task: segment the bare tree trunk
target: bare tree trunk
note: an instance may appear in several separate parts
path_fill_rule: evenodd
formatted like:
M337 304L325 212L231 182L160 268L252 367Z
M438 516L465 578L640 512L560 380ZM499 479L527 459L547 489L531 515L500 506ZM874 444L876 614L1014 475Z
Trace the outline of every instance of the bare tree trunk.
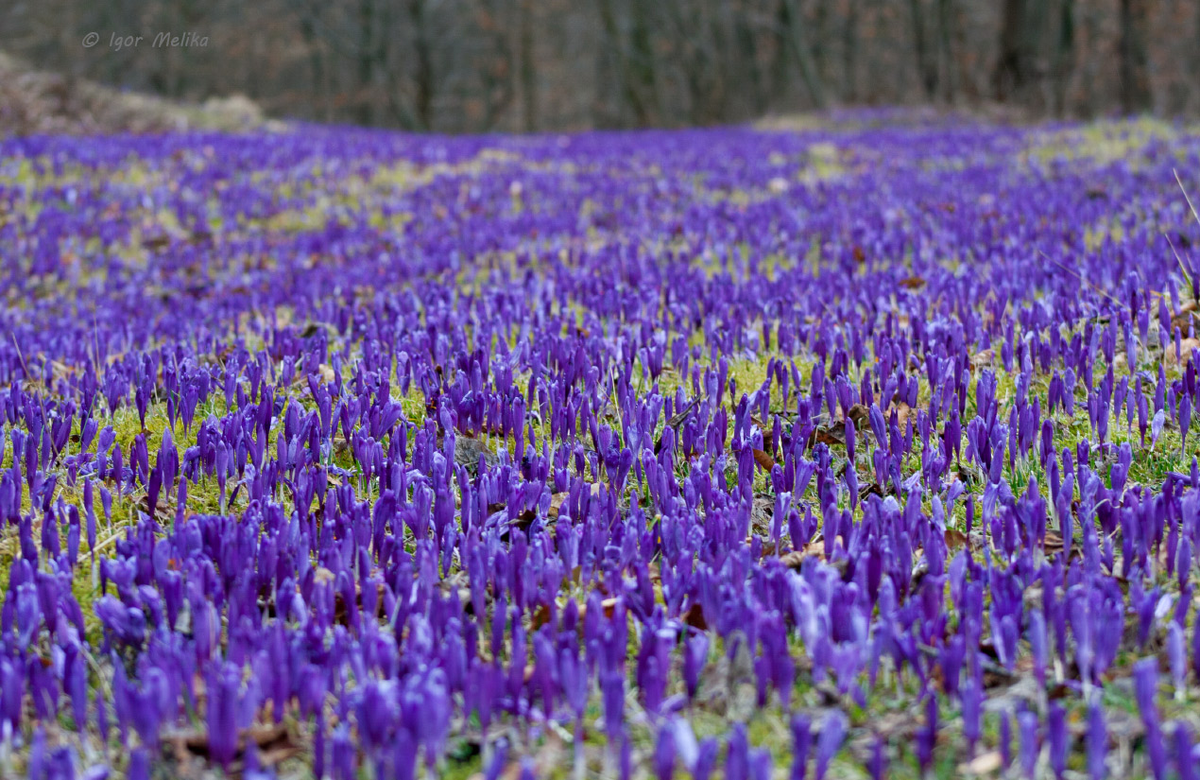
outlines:
M1067 96L1073 68L1075 40L1074 0L1060 0L1058 36L1055 52L1053 74L1054 112L1061 118L1067 114Z
M1120 73L1120 100L1122 111L1129 114L1147 110L1150 105L1150 95L1147 72L1147 56L1145 38L1146 9L1143 0L1120 0L1119 9L1120 36L1119 41Z
M672 25L671 36L674 56L678 63L688 97L686 110L691 124L704 124L713 88L711 81L713 53L710 49L709 32L713 26L708 19L709 6L705 3L694 6L678 0L668 0L662 4Z
M993 86L996 98L1002 102L1013 94L1021 91L1027 81L1029 68L1024 58L1024 51L1021 38L1025 19L1025 0L1004 0L999 55L993 77Z
M524 130L528 133L536 132L538 128L538 112L536 66L533 49L533 29L531 0L521 0L519 9L520 19L520 59L522 102L524 117Z
M858 9L857 0L848 0L843 29L843 63L842 98L845 102L852 103L857 102L857 81L856 77L858 44L857 39Z
M309 53L309 63L312 73L313 94L318 107L316 113L322 120L327 122L331 120L327 95L327 85L323 58L320 44L317 37L314 21L309 14L301 14L299 23L301 34Z
M606 37L616 66L621 100L632 113L635 126L651 125L652 116L651 101L655 78L649 32L646 26L641 0L631 0L630 21L630 34L627 42L611 0L600 0L598 7Z
M412 26L414 63L413 81L414 89L414 113L418 124L417 129L428 130L432 127L432 111L434 95L433 73L430 44L426 21L426 0L410 0L408 7L409 22Z
M514 9L508 0L478 0L478 23L472 31L482 39L477 45L479 54L472 60L472 68L480 81L483 116L477 127L478 131L491 132L511 103L515 92L516 77L531 80L523 86L522 104L522 122L528 132L535 131L538 120L538 113L535 72L531 64L533 43L531 22L526 16L532 12L525 1L515 7L518 51L516 56L526 58L513 68L514 57L510 43L513 26L500 23L506 11Z
M958 93L956 66L953 49L953 40L954 18L953 0L938 0L938 22L940 49L939 60L939 69L942 74L941 81L943 89L943 100L950 105L956 102Z
M817 2L813 14L813 33L812 40L817 43L810 43L814 66L821 81L825 83L829 76L829 64L827 60L827 52L825 44L829 39L828 32L828 8L831 3L825 2Z
M937 69L936 60L931 56L927 42L921 0L909 0L909 4L918 73L923 90L926 99L932 101L937 97Z
M1192 52L1192 72L1196 73L1200 72L1200 9L1195 9L1194 14L1196 27L1195 28L1190 48ZM1200 100L1200 91L1197 90L1197 85L1193 82L1189 90L1188 103L1189 107L1193 107L1196 105L1194 101Z
M374 0L359 0L359 26L358 59L356 63L356 74L358 74L358 88L355 95L355 120L361 125L371 125L374 118L371 101L372 81L374 77L374 63L371 44L374 25Z
M805 35L805 24L798 0L783 0L783 10L786 14L785 27L789 34L789 43L800 69L801 75L814 106L822 110L827 104L824 87L816 67L810 46Z
M1096 75L1098 67L1095 57L1085 53L1081 60L1080 67L1082 96L1080 106L1083 117L1088 118L1094 116L1097 110L1097 100ZM1089 2L1080 8L1080 19L1085 38L1089 43L1097 38L1099 26L1098 14Z
M744 73L749 83L750 105L753 113L760 115L766 111L769 101L769 96L764 87L764 80L757 56L757 43L750 16L740 12L736 17L736 46L731 47L731 53L741 67L736 70L739 75Z
M369 125L374 123L374 68L375 64L373 40L374 36L374 0L359 0L358 9L359 35L357 57L357 85L356 108L357 120L360 124Z
M632 67L634 107L639 124L651 124L657 121L658 115L655 96L656 84L655 68L656 64L651 38L650 22L647 15L651 0L632 0L630 48L631 52L630 63Z

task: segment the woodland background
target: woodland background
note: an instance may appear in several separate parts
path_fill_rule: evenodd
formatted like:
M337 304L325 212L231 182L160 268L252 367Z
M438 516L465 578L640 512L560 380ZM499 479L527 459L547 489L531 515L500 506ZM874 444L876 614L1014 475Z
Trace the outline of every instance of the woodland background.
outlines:
M172 0L8 0L0 4L0 50L60 76L65 91L78 79L191 103L240 92L273 117L444 132L539 131L734 123L765 116L841 106L928 104L967 111L1000 112L1019 117L1086 118L1106 114L1200 115L1200 3L1196 0ZM208 36L206 47L151 48L149 40L160 31ZM107 46L111 33L147 36L141 46L117 51ZM80 45L85 33L99 32L102 44L89 49Z

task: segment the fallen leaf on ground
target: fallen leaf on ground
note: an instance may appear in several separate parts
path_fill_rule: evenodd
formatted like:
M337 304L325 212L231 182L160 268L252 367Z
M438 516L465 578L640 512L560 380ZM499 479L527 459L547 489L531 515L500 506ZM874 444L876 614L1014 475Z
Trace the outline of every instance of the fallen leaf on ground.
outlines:
M1001 752L993 750L979 755L970 761L960 765L959 770L964 773L975 775L983 775L995 773L1003 766Z
M564 492L552 494L551 499L550 506L547 512L547 516L552 519L556 518L560 515L561 508L569 497L569 492Z
M1193 338L1186 338L1181 340L1179 355L1177 356L1174 343L1168 343L1165 349L1164 362L1167 366L1181 364L1185 364L1190 358L1193 350L1200 349L1200 340Z
M958 549L966 547L969 549L969 538L965 533L957 529L950 528L946 530L944 534L945 543L949 549Z
M822 561L825 559L824 547L824 540L811 542L801 549L793 551L781 556L780 560L786 566L793 569L799 569L803 561L809 557L814 557Z

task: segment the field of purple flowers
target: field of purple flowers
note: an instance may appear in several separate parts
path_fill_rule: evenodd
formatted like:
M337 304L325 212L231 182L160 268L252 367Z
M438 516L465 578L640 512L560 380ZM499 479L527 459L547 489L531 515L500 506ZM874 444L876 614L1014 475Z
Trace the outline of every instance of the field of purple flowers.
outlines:
M280 134L8 139L0 152L0 776L46 780L178 777L799 780L812 777L1197 777L1200 772L1200 645L1193 574L1200 535L1200 435L1189 434L1200 391L1200 227L1186 196L1200 192L1200 133L1150 121L1020 129L928 122L888 128L846 121L840 129L699 131L453 139L316 128Z

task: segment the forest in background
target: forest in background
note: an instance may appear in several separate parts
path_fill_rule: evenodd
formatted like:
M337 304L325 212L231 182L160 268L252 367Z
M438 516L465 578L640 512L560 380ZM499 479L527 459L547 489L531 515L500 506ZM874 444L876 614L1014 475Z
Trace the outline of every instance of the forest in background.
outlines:
M441 132L542 131L735 123L770 115L856 105L935 105L971 111L997 108L1017 117L1087 118L1110 113L1200 114L1200 2L1191 0L277 0L11 0L0 5L0 49L71 81L86 80L188 102L243 93L273 117ZM152 47L149 41L159 32L207 37L205 46ZM108 44L112 35L145 35L141 45L118 50ZM87 49L80 42L90 31L100 34L100 44Z

